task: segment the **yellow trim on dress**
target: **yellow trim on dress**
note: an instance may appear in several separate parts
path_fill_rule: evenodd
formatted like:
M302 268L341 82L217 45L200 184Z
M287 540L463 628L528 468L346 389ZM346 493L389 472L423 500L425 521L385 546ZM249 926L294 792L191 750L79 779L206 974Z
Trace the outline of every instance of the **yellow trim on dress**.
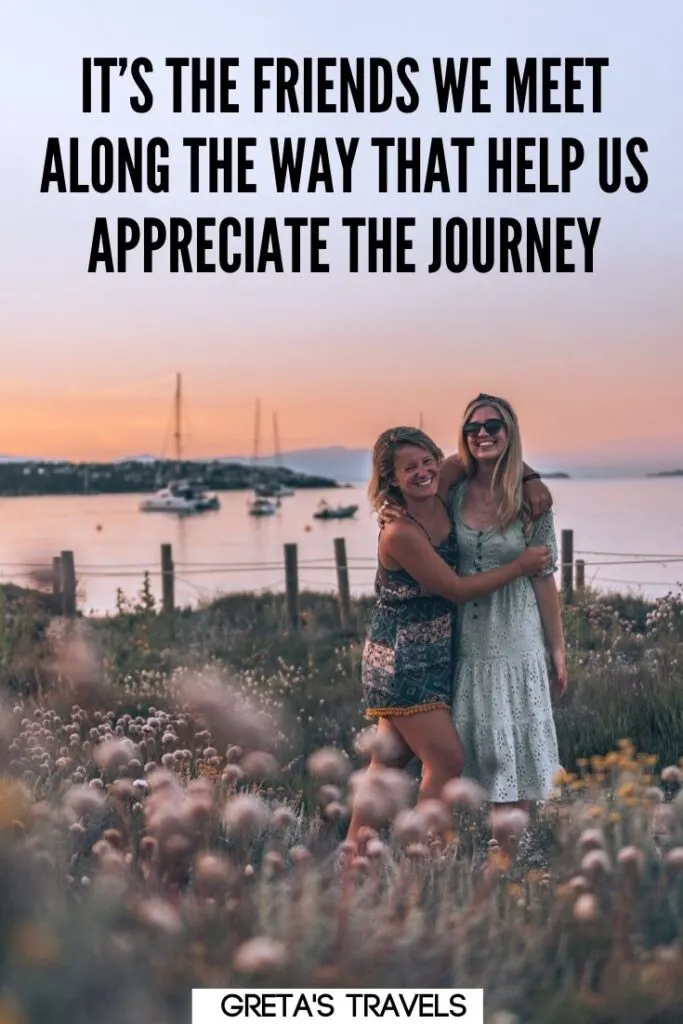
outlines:
M410 707L394 707L374 708L366 710L365 716L370 719L375 718L397 716L410 716L424 712L441 709L449 711L451 707L444 701L436 701Z

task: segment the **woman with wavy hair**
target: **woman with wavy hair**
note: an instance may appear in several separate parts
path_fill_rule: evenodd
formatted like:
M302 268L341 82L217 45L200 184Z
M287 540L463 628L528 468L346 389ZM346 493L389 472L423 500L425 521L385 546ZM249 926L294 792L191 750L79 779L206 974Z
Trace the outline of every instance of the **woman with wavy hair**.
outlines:
M379 731L397 741L401 750L397 760L407 762L413 754L423 762L419 801L439 797L446 782L462 773L463 751L451 715L452 679L453 604L478 600L524 576L532 576L546 566L550 551L541 545L526 546L504 564L466 579L456 574L457 547L454 529L445 502L439 492L439 475L444 453L425 433L414 428L400 427L385 431L375 443L369 497L375 511L391 503L401 514L380 529L376 586L377 597L363 653L362 676L367 717L379 720ZM355 842L362 823L360 813L353 813L348 838ZM371 769L379 763L373 758Z
M557 543L550 511L533 520L522 493L523 465L520 429L514 410L506 400L481 394L466 407L460 432L458 465L465 473L449 492L449 508L457 541L459 574L464 578L476 578L513 562L530 544L550 547L553 559L535 578L519 577L490 594L472 600L460 608L456 628L453 717L465 751L465 774L483 784L493 804L526 808L529 801L544 799L550 794L553 777L559 766L557 741L551 703L551 685L546 663L546 646L550 660L553 686L558 697L566 691L567 675L559 595L553 575L557 568Z

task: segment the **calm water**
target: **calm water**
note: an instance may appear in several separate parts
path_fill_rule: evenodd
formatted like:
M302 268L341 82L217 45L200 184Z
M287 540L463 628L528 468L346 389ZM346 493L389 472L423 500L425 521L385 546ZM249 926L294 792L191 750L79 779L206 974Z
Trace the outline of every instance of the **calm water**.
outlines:
M246 492L221 494L222 508L217 512L184 519L138 512L138 496L130 495L0 499L0 572L3 579L25 583L27 563L48 563L61 549L73 549L83 597L82 610L99 613L114 610L117 586L131 597L138 593L145 568L151 571L154 593L160 594L159 555L161 543L172 543L177 576L176 591L178 603L192 604L222 592L283 588L283 544L298 543L301 588L326 589L334 587L333 538L345 536L354 594L372 591L377 533L362 488L333 491L302 491L284 501L277 517L257 519L248 516ZM573 528L576 551L585 553L587 581L611 589L631 589L656 597L683 580L683 479L674 479L601 481L589 480L553 481L557 530ZM323 496L333 503L358 503L360 508L355 521L317 522L311 516ZM625 564L645 555L656 555L661 559L643 564Z

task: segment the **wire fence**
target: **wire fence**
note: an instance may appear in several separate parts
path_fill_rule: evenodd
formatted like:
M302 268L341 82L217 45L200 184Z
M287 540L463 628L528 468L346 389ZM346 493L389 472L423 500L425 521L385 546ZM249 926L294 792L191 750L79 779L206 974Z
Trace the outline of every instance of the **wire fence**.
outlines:
M116 591L132 580L143 582L145 577L160 583L165 606L173 605L175 583L201 599L232 591L240 576L248 577L242 590L257 593L285 590L293 600L301 585L308 589L337 589L347 604L352 580L356 592L371 592L378 562L375 556L346 556L345 541L338 539L334 541L334 556L299 558L296 545L285 545L284 559L229 561L173 561L170 545L162 545L161 558L154 564L147 562L107 563L78 563L71 552L62 552L50 562L5 562L0 565L0 579L15 583L28 582L66 598L66 604L75 605L76 585L88 587L91 582L112 581L112 603ZM658 588L665 592L682 587L683 567L674 582L668 569L683 565L683 552L626 552L573 549L573 531L562 531L562 554L558 568L565 597L571 598L572 590L587 585L615 588ZM667 579L635 578L632 567L650 566L667 570ZM615 578L614 567L626 567L628 578ZM602 576L602 569L612 570L608 576Z

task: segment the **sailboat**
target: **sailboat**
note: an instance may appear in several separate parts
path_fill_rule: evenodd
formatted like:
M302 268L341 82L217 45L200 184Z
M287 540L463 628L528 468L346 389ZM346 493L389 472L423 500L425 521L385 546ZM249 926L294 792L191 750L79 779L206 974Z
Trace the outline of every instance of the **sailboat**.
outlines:
M249 501L248 508L249 516L260 517L275 515L279 509L279 501L275 501L268 497L260 496L257 494Z
M275 481L253 483L253 487L255 496L262 499L279 499L294 495L294 490L281 482ZM282 468L282 462L280 448L277 414L273 414L274 449L274 466ZM256 409L253 464L257 467L260 437L260 400L257 400ZM269 514L260 512L256 514Z
M295 492L292 488L281 482L276 481L265 483L261 483L255 486L254 490L259 496L280 499L286 497L293 496ZM282 457L281 455L277 414L273 413L274 452L273 456L274 466L278 468L282 468Z
M254 493L248 502L248 515L256 517L264 517L276 514L279 509L279 501L272 500L266 485L255 483L252 478ZM258 398L256 404L254 435L254 445L252 462L255 469L257 465L259 454L260 430L260 402Z
M185 515L220 509L220 503L216 494L207 491L200 483L186 479L176 479L170 481L153 495L142 499L139 506L141 512L167 512ZM174 433L176 462L179 467L182 462L182 435L181 430L182 388L181 374L177 372L174 405L175 428Z

